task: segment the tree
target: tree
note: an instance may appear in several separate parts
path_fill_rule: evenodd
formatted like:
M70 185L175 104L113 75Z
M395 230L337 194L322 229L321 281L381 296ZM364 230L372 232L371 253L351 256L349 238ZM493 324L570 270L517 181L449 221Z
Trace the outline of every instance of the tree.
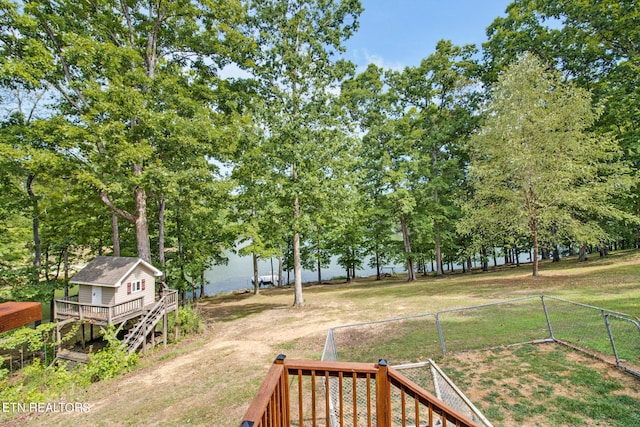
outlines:
M514 227L527 230L533 249L533 275L538 276L538 252L541 240L548 242L551 228L555 227L583 242L597 242L605 236L604 230L588 219L587 212L593 212L620 219L629 218L611 204L611 195L624 188L626 169L617 161L618 151L617 144L610 138L600 137L589 131L598 114L592 109L590 93L564 80L558 72L550 71L536 57L526 54L501 75L492 91L485 121L480 130L470 141L471 158L470 173L475 190L472 201L467 205L468 221L479 225L478 219L484 217L503 218Z
M441 40L437 44L435 53L424 59L418 67L406 69L398 86L393 89L399 93L399 103L409 127L406 132L410 143L410 154L414 166L410 169L412 193L417 196L420 213L413 227L422 229L421 240L429 239L435 256L437 275L443 275L443 246L452 246L455 233L455 221L460 215L456 201L460 187L464 181L465 160L464 143L474 128L477 120L474 116L474 92L471 88L479 67L472 58L476 51L474 46L457 47L449 41Z
M604 134L615 134L629 165L636 171L640 168L640 160L637 142L640 129L637 125L639 87L640 83L640 53L637 26L640 15L636 2L629 0L620 1L614 0L582 1L560 0L515 0L507 7L507 16L497 18L488 28L489 41L483 45L488 68L485 77L485 84L491 84L502 70L518 56L526 52L533 52L547 64L560 70L577 85L591 91L593 105L602 111L594 124L594 131ZM640 231L622 222L600 221L600 226L608 229L616 239L623 239L623 244L632 242L637 247L640 243ZM628 193L618 198L617 207L640 216L640 188L636 183Z
M152 175L159 163L166 159L161 155L165 144L173 145L193 139L210 143L210 154L216 153L209 130L216 127L215 112L206 91L210 91L211 76L233 56L240 59L244 50L237 46L240 38L237 29L245 14L238 1L230 0L220 3L182 1L168 2L76 2L63 0L55 3L43 0L19 4L4 2L0 4L3 18L2 44L5 69L20 70L30 64L38 64L29 83L36 87L50 87L58 91L60 122L58 133L76 142L66 153L77 162L77 177L82 183L93 188L94 194L112 211L135 226L138 257L151 261L148 213L148 202L154 192ZM115 198L125 191L128 199ZM209 100L192 104L190 99Z
M359 0L257 0L250 3L251 28L261 51L254 58L255 66L253 73L260 82L265 103L259 117L260 123L268 138L265 152L267 166L283 178L276 180L284 185L283 190L291 211L290 227L293 233L293 249L295 285L294 306L303 306L301 270L301 234L308 229L308 220L305 214L305 196L313 191L314 173L317 167L326 166L330 179L331 153L338 152L331 141L321 136L324 131L341 127L331 101L335 96L332 92L351 66L345 62L335 60L335 55L344 50L342 43L357 29L357 18L362 9Z

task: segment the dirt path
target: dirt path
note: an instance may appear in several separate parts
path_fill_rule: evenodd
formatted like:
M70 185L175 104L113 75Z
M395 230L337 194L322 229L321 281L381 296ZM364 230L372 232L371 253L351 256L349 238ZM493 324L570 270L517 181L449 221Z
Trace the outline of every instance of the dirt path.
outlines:
M229 426L237 424L274 358L282 352L290 358L320 356L327 330L333 326L357 321L357 316L351 315L345 307L315 306L312 302L299 310L290 306L290 295L280 292L265 295L246 296L226 302L200 305L200 309L207 319L207 331L201 336L183 341L180 346L171 346L165 350L158 348L141 359L141 367L119 379L94 384L83 396L69 398L91 405L88 413L47 414L16 421L15 425L37 425L58 426L81 425L107 426L120 425L183 425L185 421L196 425ZM216 408L226 408L224 415Z

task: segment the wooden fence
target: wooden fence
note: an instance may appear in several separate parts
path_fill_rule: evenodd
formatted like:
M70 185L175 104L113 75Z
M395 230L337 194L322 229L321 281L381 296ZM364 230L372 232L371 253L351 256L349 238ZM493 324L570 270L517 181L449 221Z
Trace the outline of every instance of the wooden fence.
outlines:
M479 426L474 421L452 408L394 370L383 359L376 364L362 363L330 362L295 360L288 360L281 354L274 362L242 420L241 427L344 426L390 427L395 426L444 426Z

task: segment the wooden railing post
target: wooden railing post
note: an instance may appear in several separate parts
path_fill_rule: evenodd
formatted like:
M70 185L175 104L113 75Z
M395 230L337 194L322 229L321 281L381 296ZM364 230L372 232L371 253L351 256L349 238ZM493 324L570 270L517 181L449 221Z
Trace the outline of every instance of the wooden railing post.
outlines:
M377 427L391 427L390 390L390 382L388 376L388 365L386 360L380 359L376 366L378 370L376 374L376 422Z
M286 355L280 354L275 358L274 364L283 366L283 372L280 381L280 389L278 406L281 426L290 426L290 397L289 386L288 371L285 364Z

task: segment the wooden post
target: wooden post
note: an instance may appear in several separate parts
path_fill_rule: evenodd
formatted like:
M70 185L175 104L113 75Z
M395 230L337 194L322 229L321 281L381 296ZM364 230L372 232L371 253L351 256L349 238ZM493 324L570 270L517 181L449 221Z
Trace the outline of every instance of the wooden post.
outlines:
M94 339L94 326L92 322L90 325L90 340L93 341Z
M175 338L174 336L176 343L178 340L178 305L176 305L175 313L174 332Z
M163 347L165 347L166 349L167 343L167 331L168 327L167 308L167 303L165 298L163 317Z
M378 371L376 375L376 411L377 427L391 427L390 395L390 388L388 376L388 365L386 360L382 359L377 364Z
M85 347L85 325L83 321L81 323L82 331L81 336L82 348L84 351Z
M58 322L56 322L56 346L59 352L59 348L61 344L61 333L60 328L61 330L60 323Z

